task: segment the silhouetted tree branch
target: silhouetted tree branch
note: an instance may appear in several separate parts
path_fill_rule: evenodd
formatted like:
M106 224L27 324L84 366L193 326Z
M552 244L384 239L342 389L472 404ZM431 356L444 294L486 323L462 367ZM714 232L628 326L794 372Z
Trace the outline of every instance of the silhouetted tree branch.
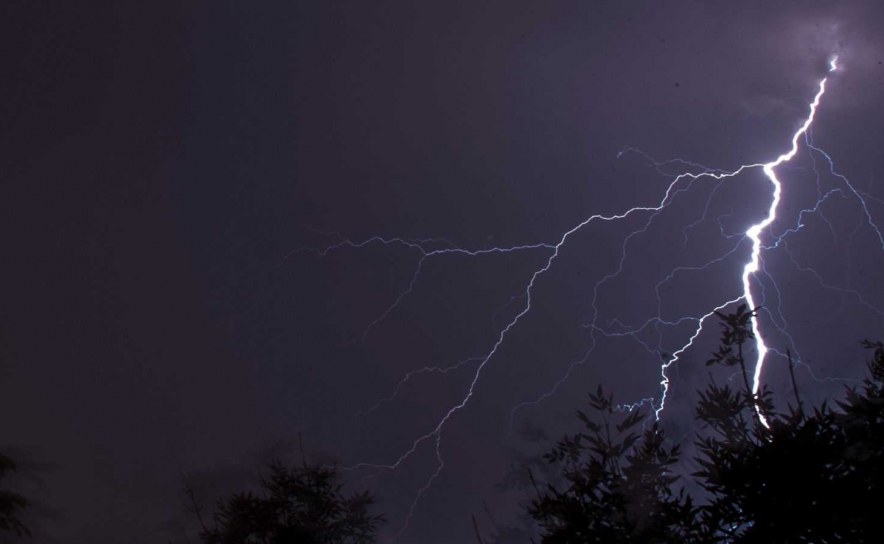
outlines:
M10 532L20 536L30 536L31 532L21 519L20 516L24 510L28 508L28 502L26 498L20 494L5 490L0 487L0 532ZM8 474L16 471L16 465L12 459L0 453L0 485L2 485L4 480Z

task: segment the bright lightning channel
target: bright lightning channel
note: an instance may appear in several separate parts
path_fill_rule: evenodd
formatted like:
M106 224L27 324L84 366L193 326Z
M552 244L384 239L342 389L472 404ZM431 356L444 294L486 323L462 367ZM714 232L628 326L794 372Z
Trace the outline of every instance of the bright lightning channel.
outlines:
M818 105L825 91L825 86L828 78L824 78L820 83L819 90L810 106L810 112L804 123L793 136L791 150L773 161L763 165L763 171L770 180L774 187L773 196L767 217L761 222L751 226L747 231L746 236L752 240L753 246L750 260L744 268L742 276L743 290L743 295L750 310L756 307L750 284L750 280L759 269L761 249L760 233L776 219L776 211L781 198L782 186L774 170L779 165L792 159L798 151L798 141L807 131L814 119ZM754 395L758 394L760 386L765 357L768 351L758 326L758 319L752 319L752 328L755 338L757 358L753 379L752 391ZM759 407L758 415L762 423L767 427L767 422ZM837 68L835 56L830 62L830 72Z
M791 139L791 149L770 162L744 165L733 171L711 169L679 159L658 163L639 150L627 148L619 153L634 152L643 156L665 175L661 168L668 164L680 164L700 169L699 173L683 173L675 176L658 203L633 207L620 214L591 216L568 231L554 244L538 244L470 251L458 247L444 239L409 240L400 238L373 237L362 242L354 242L338 237L339 241L323 250L313 250L321 256L340 247L360 248L370 244L399 245L419 252L420 256L410 283L391 305L364 329L362 338L394 311L406 296L412 293L423 266L428 259L447 254L465 254L473 257L518 251L548 251L549 255L544 265L533 272L522 294L512 297L507 305L518 299L525 299L524 307L500 331L492 346L484 355L464 360L450 367L426 367L408 373L398 384L390 397L380 400L369 412L394 399L407 381L414 375L427 372L446 373L470 363L477 363L467 392L460 402L450 408L430 431L414 440L411 446L393 462L385 464L361 463L344 468L348 470L367 468L379 470L394 470L414 454L424 441L435 440L436 469L414 497L403 525L391 540L395 540L407 530L419 500L441 473L445 465L442 455L442 437L445 426L455 414L465 408L473 396L483 371L511 332L531 309L534 288L539 278L550 270L570 236L592 223L620 221L637 214L649 214L643 227L631 233L624 239L621 256L617 269L600 280L594 286L592 304L594 312L592 322L583 326L590 330L592 346L581 359L571 364L565 375L553 388L532 401L525 402L513 408L510 419L519 408L536 404L553 395L568 378L575 367L585 363L595 348L595 336L597 332L607 337L630 336L652 353L663 354L662 348L655 350L639 338L638 334L647 327L661 325L673 326L686 321L696 322L696 328L684 345L666 357L661 367L661 396L654 410L654 417L659 420L664 409L670 382L666 371L679 360L701 334L707 320L717 312L743 300L751 310L756 307L751 281L760 272L768 277L761 258L762 250L777 248L784 237L800 228L803 215L799 216L798 224L777 237L771 246L761 244L761 233L775 221L783 187L774 170L797 155L799 138L808 133L823 95L828 77L824 78L811 104L807 118ZM598 324L597 294L601 285L621 274L626 256L626 247L631 238L646 231L660 212L682 193L688 191L695 179L710 178L719 181L708 199L701 219L687 226L683 232L687 244L687 231L706 218L710 202L722 181L754 168L761 168L773 187L771 203L763 220L749 227L744 234L730 235L721 232L725 238L740 237L736 244L725 254L701 266L676 268L656 286L659 301L659 287L681 270L701 270L732 255L746 239L752 242L751 256L742 269L742 295L721 302L702 316L680 318L675 321L667 321L659 317L653 318L637 329L620 324L618 333L607 330ZM752 319L757 356L752 387L753 393L758 394L766 355L770 352L780 354L766 345L758 325L758 319ZM839 175L862 204L869 224L875 229L884 249L884 238L872 220L861 194L844 177ZM647 403L654 405L653 399L643 399L635 404L621 405L618 409L630 410ZM774 326L789 338L782 315L777 309L784 327L778 326L769 310ZM829 61L829 72L837 70L837 56ZM821 202L830 195L831 191L812 209L802 211L809 213L817 212ZM808 143L808 147L820 152L832 163L828 156ZM767 424L760 412L762 423Z

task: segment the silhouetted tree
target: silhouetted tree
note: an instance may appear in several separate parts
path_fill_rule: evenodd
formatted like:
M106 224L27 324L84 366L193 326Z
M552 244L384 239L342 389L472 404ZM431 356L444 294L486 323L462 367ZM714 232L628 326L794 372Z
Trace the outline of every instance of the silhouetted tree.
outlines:
M600 386L597 392L589 395L589 404L601 419L600 423L579 410L576 415L584 424L584 430L572 436L565 436L546 457L548 461L562 466L566 483L562 490L552 485L541 491L529 510L544 530L544 544L587 543L644 543L689 542L699 532L697 511L690 498L683 490L675 492L672 485L679 479L669 468L678 461L679 446L666 447L664 433L654 424L642 432L636 429L643 419L643 413L637 409L618 419L611 396L606 396Z
M796 387L796 406L778 414L768 390L752 393L743 352L744 343L753 337L751 323L755 313L742 304L734 314L719 314L723 328L721 346L708 363L739 367L743 380L743 391L712 382L701 393L695 414L701 426L695 441L700 470L691 475L707 495L699 506L682 490L673 489L679 477L669 470L678 458L678 447L666 448L662 431L653 425L640 434L633 430L644 416L637 410L616 418L611 397L605 397L600 387L589 403L601 416L601 423L578 411L585 431L561 440L546 459L562 466L567 483L563 490L553 486L539 493L529 512L543 526L543 544L604 542L657 543L845 543L884 542L884 532L878 519L884 482L884 342L862 342L873 354L862 390L850 388L834 410L825 403L805 413Z
M711 497L702 510L702 517L713 542L827 542L882 542L882 532L876 520L882 482L884 399L881 380L884 375L884 349L881 344L865 341L864 346L875 350L863 392L848 388L845 402L837 402L840 411L832 410L826 402L805 415L796 389L797 407L789 406L787 413L775 413L768 390L756 397L749 391L741 394L712 382L700 396L696 417L704 424L696 442L701 470L693 474ZM725 316L723 339L737 339L744 335L750 325L741 318L747 314L743 305L737 313ZM748 385L742 350L738 350L733 364L739 364ZM720 351L711 362L721 362Z
M21 520L20 516L23 510L27 508L28 502L26 498L19 494L0 488L0 532L12 532L19 536L30 535L29 530ZM0 485L2 485L4 480L9 473L15 471L15 464L12 459L0 453Z
M377 527L383 520L383 516L369 514L374 498L367 492L361 492L348 496L344 495L335 470L330 468L307 465L288 467L279 462L271 462L268 467L269 474L260 481L264 492L261 496L248 492L238 493L218 503L214 528L204 528L200 536L203 544L371 544L376 542Z

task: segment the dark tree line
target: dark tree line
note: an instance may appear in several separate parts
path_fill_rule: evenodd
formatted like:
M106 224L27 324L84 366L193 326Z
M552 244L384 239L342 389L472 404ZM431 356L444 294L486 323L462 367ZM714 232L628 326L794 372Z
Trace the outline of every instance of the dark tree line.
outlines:
M689 475L678 475L674 469L681 456L680 446L667 446L666 433L639 410L626 413L615 410L613 399L600 388L588 396L592 414L577 411L583 430L560 440L543 459L559 476L557 485L540 485L531 477L535 497L527 509L543 544L624 543L660 544L777 543L884 543L884 532L877 520L884 476L884 343L864 341L862 345L873 353L862 389L848 388L843 401L806 408L793 381L795 403L778 412L768 389L753 394L744 358L744 345L753 338L752 323L755 313L743 305L732 314L718 314L722 324L721 345L706 364L740 368L742 388L712 382L701 393L695 416L701 426L695 438L699 470ZM346 499L335 484L333 471L305 466L292 471L276 464L263 484L268 496L236 495L220 503L216 520L219 528L202 532L204 544L243 542L336 542L375 543L377 527L382 518L368 515L371 496L363 493ZM700 486L703 495L694 499L680 484L689 477ZM483 541L474 517L472 521L478 542ZM497 529L499 539L511 533Z
M738 367L743 378L741 388L711 382L700 394L695 416L700 425L695 438L697 471L686 476L675 471L682 452L678 445L669 446L664 431L637 409L627 413L615 410L614 399L600 388L589 396L590 413L576 412L583 429L560 439L528 475L534 497L525 510L542 544L633 544L884 543L884 529L879 519L884 489L884 343L864 341L862 346L873 354L861 388L847 388L844 400L808 407L803 404L792 374L795 402L779 412L768 389L753 394L744 359L744 345L753 338L752 321L756 313L741 305L733 314L718 314L722 324L721 346L706 364ZM212 516L205 520L190 488L185 491L202 528L199 537L202 544L375 544L384 517L373 513L374 496L367 492L346 494L334 467L270 462L258 492L239 492L217 502ZM16 469L12 460L0 453L0 533L30 534L21 517L28 507L27 499L4 488L4 478ZM498 528L498 541L516 542L518 531ZM695 498L685 491L684 482L694 482L700 491ZM540 484L533 478L539 468L549 483ZM474 516L472 521L478 542L483 540Z

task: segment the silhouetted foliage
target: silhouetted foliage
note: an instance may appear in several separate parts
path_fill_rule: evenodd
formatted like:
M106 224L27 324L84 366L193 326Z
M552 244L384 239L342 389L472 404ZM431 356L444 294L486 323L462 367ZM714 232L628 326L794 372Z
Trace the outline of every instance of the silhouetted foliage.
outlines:
M678 460L679 446L666 447L664 433L655 424L642 432L637 428L644 417L637 409L615 422L613 399L600 388L589 396L589 404L601 417L600 423L579 410L577 414L585 429L573 436L565 436L546 457L549 462L562 465L567 484L563 491L550 484L532 504L531 513L544 529L543 542L549 544L585 542L613 543L640 542L688 542L697 531L697 512L690 497L682 491L675 492L672 487L679 477L669 469Z
M835 412L825 402L807 415L799 407L789 407L788 413L775 413L769 392L765 391L757 398L740 394L712 383L700 396L696 417L704 424L696 440L700 469L694 476L711 497L702 510L703 520L715 542L881 542L881 532L875 524L881 486L882 436L884 356L880 343L863 342L865 346L876 350L864 392L847 389L845 401L837 403L841 410ZM739 338L739 329L748 327L746 322L731 314L725 321L725 337ZM744 369L743 354L739 351L736 362ZM765 417L764 421L757 417L756 407Z
M739 364L744 381L745 391L749 399L755 399L748 380L743 353L743 347L746 341L754 338L754 332L752 328L752 318L756 315L758 308L749 311L746 304L741 304L734 314L723 314L717 311L713 313L720 318L722 327L721 344L718 351L714 353L712 358L707 361L705 365L721 364L729 367Z
M376 542L377 527L383 520L383 516L370 514L369 510L374 500L368 492L361 492L348 496L342 494L342 485L338 483L336 470L329 468L312 466L288 467L279 462L273 462L268 467L269 474L260 481L265 494L258 496L249 492L238 493L218 503L215 519L216 528L204 528L200 536L203 544L371 544Z
M862 390L850 388L834 410L824 403L805 414L796 388L797 406L777 414L769 390L753 395L745 365L743 345L752 335L751 320L755 313L742 304L734 314L719 314L723 328L721 346L708 363L741 367L744 392L712 381L700 395L695 415L702 425L695 440L699 470L691 475L707 495L699 506L682 490L674 491L678 476L670 472L680 452L677 447L666 448L662 431L654 424L640 434L633 430L644 416L636 410L615 420L612 399L599 392L590 396L590 404L601 416L601 423L578 411L585 430L573 437L565 436L547 456L548 461L562 465L567 484L562 491L552 486L539 494L530 511L543 530L544 544L603 542L790 543L884 542L878 518L884 482L884 343L864 341L862 346L874 352Z
M20 516L23 510L27 509L28 503L26 498L19 494L1 489L0 490L0 532L12 532L19 536L30 535L29 530L21 520ZM15 471L15 464L12 459L0 453L0 483L1 485L8 474Z

